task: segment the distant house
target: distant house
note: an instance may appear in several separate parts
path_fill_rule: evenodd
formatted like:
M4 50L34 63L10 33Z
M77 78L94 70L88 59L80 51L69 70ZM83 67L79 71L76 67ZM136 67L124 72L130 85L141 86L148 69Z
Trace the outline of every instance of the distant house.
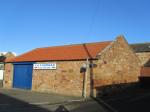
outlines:
M150 43L139 43L137 44L132 44L131 46L136 54L139 58L143 67L144 66L147 67L145 66L150 66L150 62L149 64L150 58Z
M12 58L13 58L17 55L15 53L9 52L0 52L0 86L1 88L3 83L3 79L4 75L3 77L4 73L4 64L5 60L9 58L9 59Z
M4 62L6 58L3 54L0 53L0 87L2 87L3 81L4 68Z
M107 86L109 85L122 84L137 82L140 70L140 66L138 57L135 54L123 36L118 36L115 40L111 41L91 43L80 44L70 45L59 46L40 48L35 49L31 51L25 53L12 59L7 59L5 64L5 68L4 87L7 88L15 88L26 89L34 91L46 92L50 92L67 95L82 96L85 89L87 94L88 95L92 95L94 96L98 93L97 88ZM87 77L86 90L84 85L86 75ZM88 67L87 65L88 62Z
M141 68L140 77L139 77L141 82L146 83L150 83L150 43L140 43L138 44L132 44L131 46L138 57L140 59L141 63Z

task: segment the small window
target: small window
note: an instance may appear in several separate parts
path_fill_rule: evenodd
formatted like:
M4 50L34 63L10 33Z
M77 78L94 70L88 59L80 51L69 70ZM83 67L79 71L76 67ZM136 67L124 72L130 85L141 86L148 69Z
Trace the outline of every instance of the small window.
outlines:
M4 64L0 64L0 70L4 70Z

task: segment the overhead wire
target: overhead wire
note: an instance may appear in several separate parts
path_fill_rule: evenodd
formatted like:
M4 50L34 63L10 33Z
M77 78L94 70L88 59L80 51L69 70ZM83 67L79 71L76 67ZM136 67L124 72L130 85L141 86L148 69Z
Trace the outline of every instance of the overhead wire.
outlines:
M89 24L89 27L87 33L87 37L91 36L91 35L94 25L95 20L99 11L100 5L100 1L102 0L97 0L96 5L95 11L94 12L91 18L91 20Z

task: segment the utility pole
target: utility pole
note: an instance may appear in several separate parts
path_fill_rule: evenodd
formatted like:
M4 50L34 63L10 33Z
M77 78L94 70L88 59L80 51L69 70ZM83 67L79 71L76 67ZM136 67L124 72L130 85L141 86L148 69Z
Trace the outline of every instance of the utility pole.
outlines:
M86 62L86 70L84 78L84 87L83 96L86 100L87 96L87 90L86 92L87 88L87 81L89 68L89 61L87 57Z

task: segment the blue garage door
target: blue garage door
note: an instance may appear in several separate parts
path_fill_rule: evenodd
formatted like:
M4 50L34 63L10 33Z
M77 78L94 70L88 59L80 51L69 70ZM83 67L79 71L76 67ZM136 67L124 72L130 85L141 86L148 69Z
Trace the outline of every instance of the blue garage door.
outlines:
M23 64L19 63L20 64L16 63L18 64L14 64L14 71L13 84L13 88L29 89L31 89L32 85L32 77L33 63L21 63Z

